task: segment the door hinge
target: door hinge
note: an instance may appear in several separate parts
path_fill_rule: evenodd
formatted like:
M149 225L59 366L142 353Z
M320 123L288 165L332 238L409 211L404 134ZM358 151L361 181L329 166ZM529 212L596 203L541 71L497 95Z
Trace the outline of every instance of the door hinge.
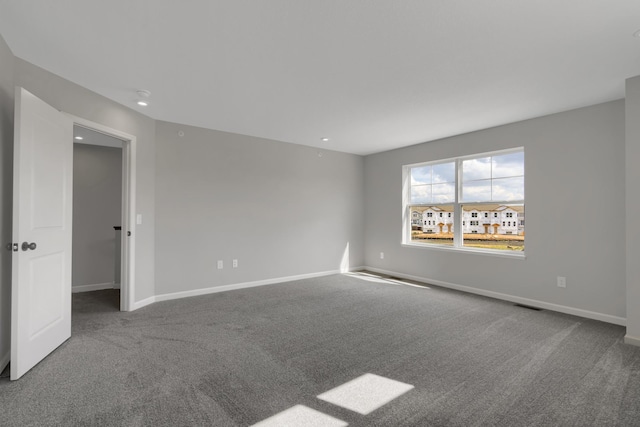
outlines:
M12 251L17 252L18 250L18 243L7 243L6 246L5 246L8 251Z

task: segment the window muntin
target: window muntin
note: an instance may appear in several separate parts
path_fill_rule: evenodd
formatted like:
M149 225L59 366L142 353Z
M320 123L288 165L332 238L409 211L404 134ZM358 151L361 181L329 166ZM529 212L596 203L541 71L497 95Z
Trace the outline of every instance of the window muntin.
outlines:
M445 245L457 248L472 248L476 250L498 251L524 251L524 150L516 149L424 164L405 166L405 172L410 179L410 185L405 212L412 212L411 218L416 214L435 219L421 226L415 226L417 221L412 220L410 232L403 242L427 246L436 245Z

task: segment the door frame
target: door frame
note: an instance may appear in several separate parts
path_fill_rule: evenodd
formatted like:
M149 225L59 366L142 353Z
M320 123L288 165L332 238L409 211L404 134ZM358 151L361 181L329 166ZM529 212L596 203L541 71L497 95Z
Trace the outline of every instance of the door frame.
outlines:
M135 251L136 199L136 140L135 136L71 114L65 113L73 121L73 125L81 127L122 140L122 215L121 221L122 229L121 248L120 311L133 311L135 307ZM130 231L131 235L127 236Z

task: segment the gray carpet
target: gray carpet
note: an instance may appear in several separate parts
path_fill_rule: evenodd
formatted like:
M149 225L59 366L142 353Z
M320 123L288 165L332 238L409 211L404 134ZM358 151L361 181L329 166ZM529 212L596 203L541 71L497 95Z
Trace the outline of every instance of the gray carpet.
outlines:
M547 311L534 311L504 302L435 287L407 286L363 276L338 275L158 303L128 314L117 312L117 295L111 290L73 295L73 337L17 382L0 379L0 425L19 426L249 426L296 405L303 405L344 421L351 426L640 426L640 348L623 345L623 327ZM415 388L366 416L317 399L318 395L368 372L415 386Z

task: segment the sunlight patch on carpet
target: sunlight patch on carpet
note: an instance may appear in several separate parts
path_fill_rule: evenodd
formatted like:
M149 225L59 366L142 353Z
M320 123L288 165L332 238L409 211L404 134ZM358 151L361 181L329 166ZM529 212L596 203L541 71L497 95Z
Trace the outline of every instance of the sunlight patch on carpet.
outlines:
M252 427L298 427L302 426L315 427L343 427L348 426L348 423L315 410L302 405L297 405L253 425Z
M368 414L388 403L414 388L414 386L373 374L367 373L353 380L317 396L319 399L353 411L364 415Z

